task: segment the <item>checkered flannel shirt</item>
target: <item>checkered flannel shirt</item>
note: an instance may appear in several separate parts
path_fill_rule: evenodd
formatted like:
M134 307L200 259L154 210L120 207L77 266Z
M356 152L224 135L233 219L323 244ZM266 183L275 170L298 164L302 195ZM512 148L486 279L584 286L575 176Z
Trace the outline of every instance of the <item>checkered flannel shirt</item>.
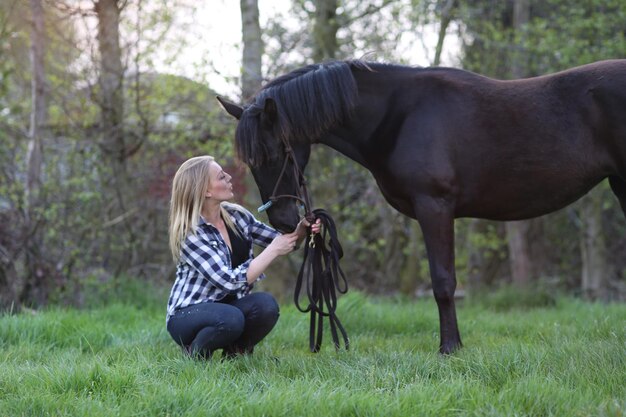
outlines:
M247 282L247 274L248 268L254 256L252 244L249 244L249 259L237 267L233 269L231 265L231 253L220 233L215 227L201 218L194 234L190 234L185 240L182 246L180 260L177 266L176 279L169 296L167 311L167 321L178 309L202 302L211 301L217 301L229 294L233 294L240 298L247 294L251 289ZM226 211L230 214L242 236L247 242L266 247L279 234L276 230L256 219L250 212L239 206L224 204ZM257 280L265 278L262 273Z

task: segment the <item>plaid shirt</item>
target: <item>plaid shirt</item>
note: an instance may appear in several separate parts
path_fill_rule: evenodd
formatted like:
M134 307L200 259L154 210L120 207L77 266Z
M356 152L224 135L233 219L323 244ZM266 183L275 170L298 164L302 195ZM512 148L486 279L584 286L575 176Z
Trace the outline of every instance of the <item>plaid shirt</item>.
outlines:
M279 233L269 226L259 221L248 211L239 206L224 203L224 207L231 216L242 236L249 244L249 259L237 267L233 269L231 265L231 253L220 233L215 227L201 218L194 234L189 234L182 245L180 261L177 266L176 279L169 296L167 311L167 321L179 309L195 304L208 301L217 301L229 294L234 294L237 298L241 298L251 290L247 282L247 274L248 268L254 256L251 242L265 248ZM265 278L262 273L258 280Z

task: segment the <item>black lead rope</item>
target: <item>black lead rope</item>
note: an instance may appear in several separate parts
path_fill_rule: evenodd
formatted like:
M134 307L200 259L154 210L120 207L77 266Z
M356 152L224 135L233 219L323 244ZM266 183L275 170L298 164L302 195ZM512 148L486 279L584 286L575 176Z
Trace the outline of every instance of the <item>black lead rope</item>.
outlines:
M349 339L344 328L336 314L337 300L337 292L344 294L348 291L347 280L338 262L343 256L343 250L337 236L337 231L334 221L324 209L317 209L313 211L314 219L320 219L322 227L320 233L308 236L306 240L303 263L297 278L294 296L295 306L302 312L310 312L310 325L309 342L311 352L318 352L321 346L323 333L323 317L328 317L332 339L336 349L341 348L339 333L342 337L345 349L349 350ZM305 288L309 304L305 309L300 305L301 291Z

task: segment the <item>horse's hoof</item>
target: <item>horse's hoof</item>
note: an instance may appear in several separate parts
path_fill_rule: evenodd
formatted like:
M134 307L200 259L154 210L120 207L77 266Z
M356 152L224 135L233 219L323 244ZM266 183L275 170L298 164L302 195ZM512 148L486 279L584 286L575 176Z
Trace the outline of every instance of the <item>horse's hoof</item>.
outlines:
M457 343L445 344L441 346L439 350L440 354L445 355L449 355L454 353L462 348L462 344L463 343L459 342Z

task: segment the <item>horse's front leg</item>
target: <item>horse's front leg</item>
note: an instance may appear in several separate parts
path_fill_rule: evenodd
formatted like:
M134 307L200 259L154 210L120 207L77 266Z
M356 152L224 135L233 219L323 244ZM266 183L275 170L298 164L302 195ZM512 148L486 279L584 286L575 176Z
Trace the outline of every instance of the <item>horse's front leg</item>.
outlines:
M428 197L419 199L414 204L417 218L421 226L426 246L434 295L438 306L440 322L440 353L449 354L462 346L457 321L454 297L456 286L456 281L454 259L454 220L452 207L442 199Z

